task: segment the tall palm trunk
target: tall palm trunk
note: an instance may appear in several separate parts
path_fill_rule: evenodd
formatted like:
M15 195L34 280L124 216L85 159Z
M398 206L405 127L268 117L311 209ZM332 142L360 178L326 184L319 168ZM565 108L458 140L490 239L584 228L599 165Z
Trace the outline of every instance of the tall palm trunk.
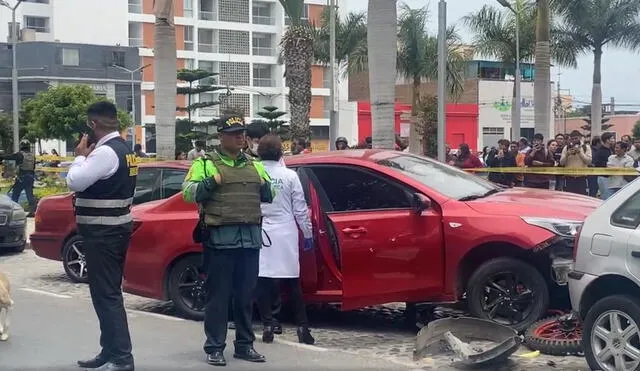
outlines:
M602 47L598 48L595 48L593 52L594 56L594 63L592 92L591 103L592 101L591 110L591 136L600 135L602 130L602 101L601 78L601 69Z
M173 4L173 0L155 0L154 11L156 19L155 24L154 76L156 131L156 150L158 159L173 159L175 155L176 142L175 133L176 109L176 66L177 62Z
M423 150L426 154L426 143L422 146L421 140L424 135L420 135L418 124L418 114L420 103L421 96L420 93L421 78L417 77L414 77L412 85L412 97L411 122L409 141L409 153L420 154ZM427 130L424 127L423 130Z
M395 96L396 74L397 42L397 12L395 0L369 0L368 5L367 39L368 51L368 63L372 124L373 148L394 149L395 140Z
M537 0L538 11L537 12L536 35L535 66L534 95L534 104L535 132L543 134L547 138L552 134L550 128L551 97L550 54L550 19L549 0Z
M514 77L514 82L512 92L511 114L511 120L512 126L515 120L514 119L517 115L517 101L516 86L515 75ZM519 140L521 136L521 133L511 133L513 134L507 137L510 138L515 138L515 140ZM511 130L513 130L513 126L512 127Z
M313 38L309 28L305 25L290 25L281 41L284 53L285 68L286 74L286 86L289 87L289 97L291 122L290 126L291 130L291 137L294 139L309 139L310 135L310 109L312 97L311 87L312 81L311 70L313 54Z

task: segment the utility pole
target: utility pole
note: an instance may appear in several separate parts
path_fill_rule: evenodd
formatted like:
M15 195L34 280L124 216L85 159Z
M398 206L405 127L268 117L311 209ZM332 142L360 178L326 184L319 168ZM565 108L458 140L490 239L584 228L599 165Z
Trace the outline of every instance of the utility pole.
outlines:
M113 67L122 70L122 71L130 74L130 78L132 103L132 111L131 113L133 126L132 133L132 148L135 147L136 141L136 130L137 126L136 119L135 86L135 72L141 72L147 67L152 64L148 64L132 70L123 67L115 64L111 66Z
M336 11L336 0L329 0L330 14L330 59L329 64L330 82L329 124L329 146L330 150L336 150L335 144L338 134L337 106L336 81Z
M447 32L446 17L447 5L445 0L440 0L438 10L438 81L437 85L438 105L438 127L437 136L438 160L441 162L446 162L446 151L445 153L446 139L446 82L447 70L446 72L447 48L446 38Z
M0 6L3 6L11 10L12 14L11 40L12 46L12 99L13 129L12 127L13 135L13 148L14 152L19 152L19 143L20 139L19 134L19 105L18 82L17 57L18 29L16 22L16 11L23 1L24 0L18 0L12 8L5 0L0 0Z
M615 115L615 97L610 97L610 115L613 116Z
M557 76L557 88L556 109L557 121L563 122L562 121L565 115L564 110L564 108L561 96L560 89L560 79L561 73L562 72L558 71ZM563 133L564 135L566 131L566 127L565 126Z

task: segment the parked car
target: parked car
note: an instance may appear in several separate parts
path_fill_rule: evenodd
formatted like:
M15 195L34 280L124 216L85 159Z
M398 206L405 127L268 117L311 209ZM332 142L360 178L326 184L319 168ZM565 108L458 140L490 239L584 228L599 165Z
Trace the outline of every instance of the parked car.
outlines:
M585 217L600 204L600 200L572 194L522 188L504 189L485 180L434 160L397 151L351 150L286 157L287 166L298 172L311 210L316 249L300 252L302 286L308 303L339 303L344 311L389 302L430 303L456 302L466 298L471 314L523 329L546 313L551 296L559 292L568 301L566 286L566 276L571 264L574 233ZM126 262L124 289L130 293L162 300L172 300L180 314L190 318L202 318L204 301L198 269L201 262L201 245L192 242L192 233L197 221L196 205L184 203L179 194L165 200L150 202L133 208L134 231Z
M86 264L81 237L77 233L72 202L73 192L59 195L49 196L40 200L35 217L35 230L30 237L32 248L38 256L49 259L62 261L65 272L73 282L87 282ZM166 161L140 164L133 204L137 205L147 202L167 198L179 192L191 162L185 161Z
M21 205L12 201L11 198L3 194L0 197L0 251L22 252L25 248L26 244L26 234L27 214Z
M591 369L604 370L640 370L640 229L640 181L636 180L626 186L616 193L586 219L577 238L574 268L569 274L569 286L572 305L583 321L583 344L585 356Z

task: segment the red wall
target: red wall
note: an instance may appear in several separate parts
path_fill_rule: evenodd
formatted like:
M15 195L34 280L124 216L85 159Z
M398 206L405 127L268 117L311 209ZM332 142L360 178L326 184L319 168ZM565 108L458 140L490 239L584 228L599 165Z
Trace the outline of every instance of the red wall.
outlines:
M478 135L478 104L446 104L446 142L453 148L457 148L460 144L465 143L469 145L472 151L477 151ZM358 104L358 141L361 142L367 137L372 135L372 124L370 106L369 102L360 101ZM395 108L395 132L399 135L401 122L408 122L408 117L411 111L411 105L396 103Z

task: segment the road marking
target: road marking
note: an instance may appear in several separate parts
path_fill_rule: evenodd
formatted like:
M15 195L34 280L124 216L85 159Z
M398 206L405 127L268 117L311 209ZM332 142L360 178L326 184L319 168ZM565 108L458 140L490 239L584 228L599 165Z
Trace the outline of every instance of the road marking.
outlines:
M172 321L185 321L184 319L167 315L157 313L141 311L138 310L128 309L126 311L131 314L136 314L149 316Z
M20 290L33 293L50 296L53 297L67 299L71 299L72 297L73 296L58 294L41 290L29 288L20 288Z
M285 340L283 340L275 337L274 342L289 346L296 347L308 350L319 352L326 352L330 350L327 348L319 347L311 345L303 344Z

